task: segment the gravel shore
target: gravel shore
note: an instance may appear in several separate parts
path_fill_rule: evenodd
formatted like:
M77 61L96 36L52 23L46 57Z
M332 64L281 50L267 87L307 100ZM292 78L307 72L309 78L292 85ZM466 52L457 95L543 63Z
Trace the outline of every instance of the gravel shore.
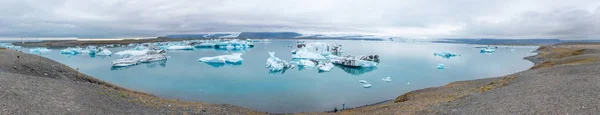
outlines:
M176 100L163 99L149 94L134 91L119 87L93 78L52 60L38 56L23 53L16 51L5 49L0 49L0 94L1 114L263 114L259 112L250 109L224 104L210 104L198 102L183 102Z

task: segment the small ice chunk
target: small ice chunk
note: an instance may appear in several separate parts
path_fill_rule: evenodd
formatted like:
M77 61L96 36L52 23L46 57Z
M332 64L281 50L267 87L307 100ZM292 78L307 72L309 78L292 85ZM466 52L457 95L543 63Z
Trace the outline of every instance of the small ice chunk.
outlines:
M409 85L412 83L408 82L405 84Z
M359 80L359 83L366 84L367 84L369 83L365 80Z
M460 55L452 53L446 52L442 52L440 53L434 53L434 56L440 56L440 57L448 59L452 57L458 56Z
M327 72L332 71L330 70L334 67L333 63L329 62L330 63L326 63L319 65L319 70L322 71Z
M390 77L385 77L387 78L382 78L383 81L390 82L392 81Z
M485 47L487 48L482 48L480 52L481 53L494 53L496 50L495 49L490 47Z
M202 62L215 63L241 63L243 59L241 56L243 54L239 53L233 53L229 55L225 55L210 57L203 57L198 60Z
M194 47L193 47L189 45L171 45L173 46L168 46L167 49L172 50L193 50Z
M370 88L372 85L368 83L364 84L363 83L363 88Z
M437 69L444 69L445 67L445 65L443 64L438 64L437 67Z

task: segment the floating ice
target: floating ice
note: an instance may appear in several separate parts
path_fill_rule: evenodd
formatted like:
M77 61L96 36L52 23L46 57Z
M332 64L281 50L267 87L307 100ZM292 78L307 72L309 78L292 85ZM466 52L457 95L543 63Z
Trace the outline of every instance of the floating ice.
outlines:
M365 80L359 80L359 83L366 84L367 84L369 83Z
M316 66L316 61L312 60L302 59L293 59L293 60L289 62L292 64L294 64L299 66L311 68Z
M168 46L167 49L172 50L193 50L193 47L189 45L171 45L173 46Z
M440 53L434 53L434 56L440 56L440 57L448 59L452 57L458 56L460 55L452 53L446 52L442 52Z
M149 48L142 46L137 46L132 49L134 50L146 50Z
M392 81L390 77L385 77L387 78L382 78L383 81L390 82Z
M326 59L323 55L316 53L306 51L302 50L294 50L292 53L292 58L297 59L318 59L316 60Z
M281 71L288 68L292 68L294 66L290 64L289 63L274 56L275 55L274 52L269 52L270 58L268 58L266 64L270 71Z
M61 50L61 54L72 54L73 55L82 53L81 50L83 49L76 47L78 48L73 48L69 47L63 50Z
M52 51L52 50L45 48L33 48L28 50L31 52L34 53L40 53Z
M412 83L408 82L405 84L409 85Z
M359 60L352 58L348 58L344 59L333 59L330 61L334 64L337 64L350 67L375 67L379 64L377 62L369 61Z
M483 48L483 50L482 48L480 52L483 53L494 53L495 51L495 49L487 48Z
M342 52L341 49L341 45L337 44L329 44L321 42L311 42L309 43L299 43L297 46L298 50L302 50L304 51L311 52L319 54L325 53L325 52L337 54Z
M373 85L366 83L368 84L363 84L363 88L369 88Z
M117 54L115 55L126 56L138 56L145 55L149 52L151 52L151 50L123 50L125 51L120 51L114 54Z
M95 55L100 56L108 56L112 55L112 52L110 50L106 49L99 49L101 50L97 53L95 53Z
M445 65L443 64L438 64L437 67L437 69L444 69L445 67Z
M156 61L165 60L167 59L167 55L164 53L151 53L147 55L136 56L132 56L120 59L115 60L112 62L113 66L127 66L136 65L140 63L145 63L152 62Z
M323 63L321 64L320 62L319 69L321 71L327 72L331 71L331 69L335 66L330 62L328 63Z
M198 60L202 62L213 63L241 63L243 59L241 56L243 54L239 53L233 53L229 55L225 55L210 57L203 57Z

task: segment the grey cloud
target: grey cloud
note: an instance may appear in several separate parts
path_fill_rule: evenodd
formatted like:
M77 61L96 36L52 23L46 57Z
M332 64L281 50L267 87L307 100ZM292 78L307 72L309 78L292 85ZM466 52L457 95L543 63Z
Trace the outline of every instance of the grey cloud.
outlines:
M0 0L0 37L113 37L158 36L168 34L210 32L273 31L324 32L364 33L395 36L420 37L523 37L591 38L598 35L598 9L594 10L585 9L591 7L598 7L600 2L592 0L576 0L547 2L543 0L513 1L503 1L459 0L455 1L439 0L357 0L353 1L341 0L190 0L15 0ZM476 20L482 17L493 17L500 18L504 22L498 23L488 20ZM562 7L578 7L566 9Z

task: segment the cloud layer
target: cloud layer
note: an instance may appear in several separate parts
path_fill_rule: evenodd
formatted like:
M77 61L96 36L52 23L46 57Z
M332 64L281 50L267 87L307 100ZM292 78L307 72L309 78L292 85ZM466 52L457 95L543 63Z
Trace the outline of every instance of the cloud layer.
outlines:
M600 39L600 1L594 0L566 0L549 2L545 0L496 0L490 1L470 0L311 0L157 0L0 0L0 37L115 37L160 36L169 34L211 32L272 31L293 31L309 33L326 33L367 34L406 37L466 37L521 38L551 38L574 39Z

